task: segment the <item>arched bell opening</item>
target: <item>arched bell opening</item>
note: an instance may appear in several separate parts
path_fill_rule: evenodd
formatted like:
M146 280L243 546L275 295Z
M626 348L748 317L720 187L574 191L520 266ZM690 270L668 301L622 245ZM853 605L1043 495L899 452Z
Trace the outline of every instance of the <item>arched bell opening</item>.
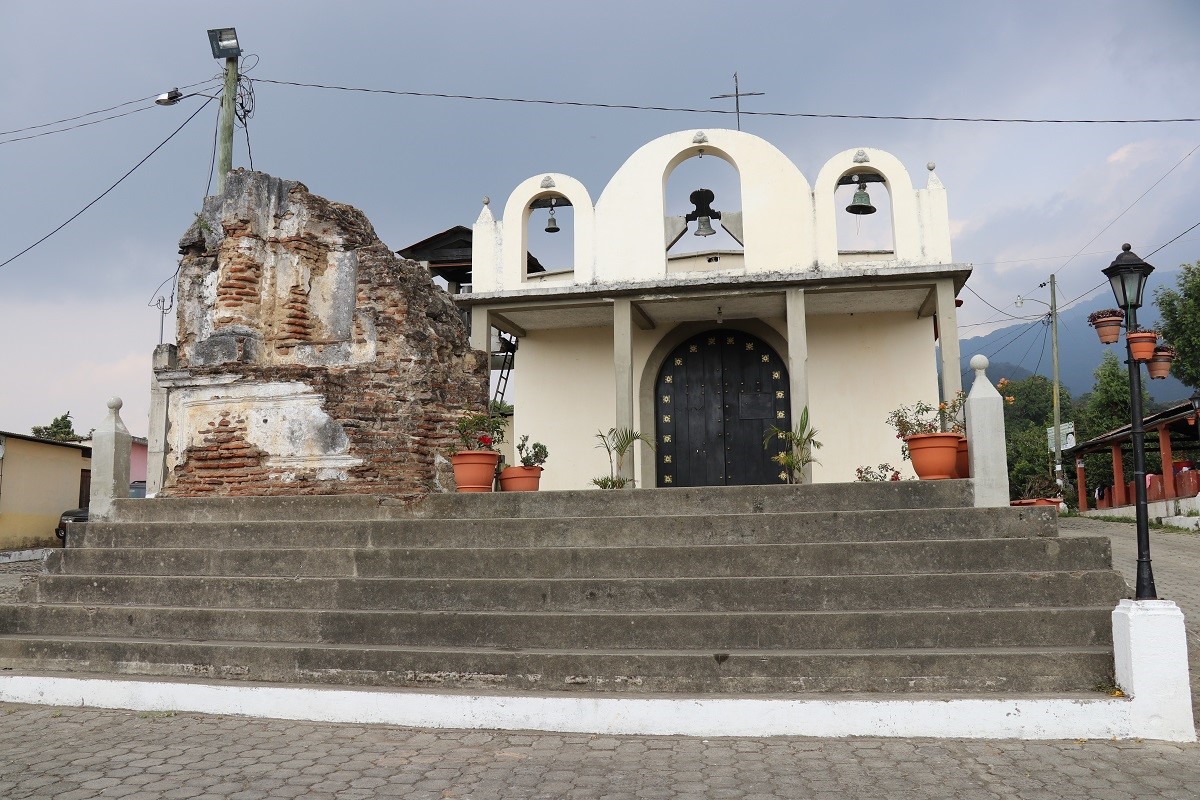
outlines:
M728 324L689 336L666 355L658 369L654 384L655 480L658 487L773 484L786 482L786 474L775 460L779 446L764 447L764 439L772 427L791 430L789 374L783 357L763 339Z
M696 155L681 162L670 172L665 183L666 240L668 255L668 272L726 269L744 266L744 252L741 213L741 177L735 166L718 153L707 152L701 147ZM707 253L703 260L689 257Z
M839 262L847 263L889 260L895 257L894 224L890 188L885 176L869 168L847 170L839 179L834 194L835 213Z
M533 199L526 209L526 238L528 257L526 276L532 278L573 272L574 268L575 218L573 207L569 199L558 193L545 193Z

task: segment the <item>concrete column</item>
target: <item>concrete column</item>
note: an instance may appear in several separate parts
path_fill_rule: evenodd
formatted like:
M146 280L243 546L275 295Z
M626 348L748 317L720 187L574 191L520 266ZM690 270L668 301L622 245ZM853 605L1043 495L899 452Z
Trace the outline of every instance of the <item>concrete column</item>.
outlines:
M803 289L791 288L785 290L790 404L790 412L793 425L798 424L801 415L809 400L807 365L808 350L807 339L805 294ZM805 483L812 483L812 464L803 467L803 479Z
M1126 484L1123 471L1123 462L1120 443L1112 445L1111 450L1113 466L1113 506L1123 506L1127 504L1126 493Z
M118 414L124 402L118 397L112 397L107 404L109 411L107 417L93 433L89 520L113 520L115 498L128 498L132 437Z
M1121 600L1112 614L1116 682L1131 700L1131 723L1139 736L1176 741L1196 741L1193 715L1187 651L1187 635L1184 616L1174 602L1162 600Z
M167 440L170 421L168 412L169 396L169 389L160 385L157 378L157 370L174 370L177 366L177 346L172 344L159 344L154 350L152 362L151 387L151 401L149 417L147 474L147 497L154 497L162 490L166 477L166 459L168 448Z
M1080 513L1088 511L1087 493L1087 489L1085 477L1085 468L1083 459L1077 458L1076 463L1078 502L1078 509Z
M942 390L943 400L950 403L962 388L960 368L960 351L953 279L938 279L936 286L936 311L938 322L942 380Z
M472 348L484 352L488 357L488 362L490 366L491 346L491 329L489 313L486 306L477 305L471 307L471 320L470 341Z
M976 507L1007 507L1010 503L1004 420L1004 400L986 376L988 360L984 355L975 355L969 364L976 373L965 406L966 425L970 468L974 489ZM957 355L953 371L957 379ZM958 349L956 340L954 351Z
M1169 426L1163 425L1158 428L1158 432L1162 465L1164 500L1170 500L1177 497L1177 493L1173 465L1173 455L1171 447Z
M632 304L628 299L615 299L613 311L613 339L615 394L615 427L619 429L625 428L634 429L635 413L633 382L632 334L633 325ZM633 464L635 447L631 449L619 465L618 475L631 479L634 475Z

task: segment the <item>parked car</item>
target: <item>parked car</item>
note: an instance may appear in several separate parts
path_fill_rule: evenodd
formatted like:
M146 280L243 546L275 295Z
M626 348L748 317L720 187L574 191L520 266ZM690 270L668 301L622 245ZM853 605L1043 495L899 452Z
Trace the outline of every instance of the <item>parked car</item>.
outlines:
M55 531L57 537L66 544L68 526L78 523L87 523L89 516L88 508L78 508L63 512ZM142 500L146 495L146 481L135 481L130 484L128 497Z

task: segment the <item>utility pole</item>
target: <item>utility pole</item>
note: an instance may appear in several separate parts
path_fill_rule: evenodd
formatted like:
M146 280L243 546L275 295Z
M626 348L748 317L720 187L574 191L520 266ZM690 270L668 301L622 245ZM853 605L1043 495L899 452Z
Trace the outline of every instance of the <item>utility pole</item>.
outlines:
M223 194L227 174L232 168L232 158L234 123L234 105L236 97L239 76L238 71L238 57L226 57L224 86L221 98L216 185L216 194Z
M1053 391L1054 460L1054 478L1061 489L1064 485L1061 445L1060 393L1059 354L1058 339L1058 322L1056 298L1056 276L1052 273L1049 279L1052 350Z

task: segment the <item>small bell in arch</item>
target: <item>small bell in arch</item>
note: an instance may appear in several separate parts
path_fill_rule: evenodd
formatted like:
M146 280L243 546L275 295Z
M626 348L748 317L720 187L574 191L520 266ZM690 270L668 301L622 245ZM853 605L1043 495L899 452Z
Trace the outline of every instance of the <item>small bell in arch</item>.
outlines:
M858 188L854 195L851 204L844 209L851 214L860 215L867 215L875 213L877 209L871 204L870 196L866 190L866 183L863 181L859 183Z
M552 199L549 214L549 218L545 230L548 233L557 233L560 229L554 214L553 200Z
M709 217L699 217L697 221L697 227L694 233L695 236L708 236L713 235L716 233L711 224L711 221Z
M722 219L722 213L711 208L711 204L715 198L714 192L707 189L699 189L689 194L689 200L695 206L694 210L685 216L685 222L696 221L698 225L693 235L702 237L716 234L711 223L711 219Z

